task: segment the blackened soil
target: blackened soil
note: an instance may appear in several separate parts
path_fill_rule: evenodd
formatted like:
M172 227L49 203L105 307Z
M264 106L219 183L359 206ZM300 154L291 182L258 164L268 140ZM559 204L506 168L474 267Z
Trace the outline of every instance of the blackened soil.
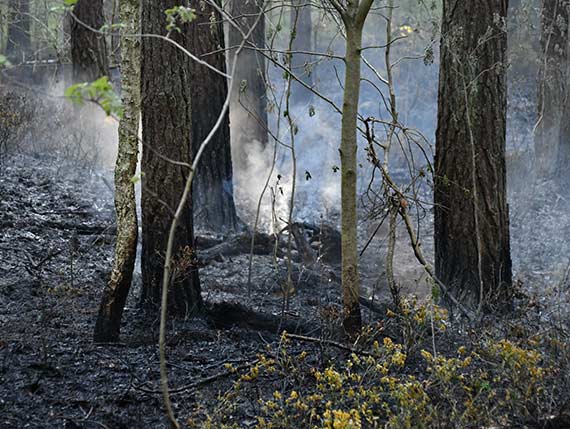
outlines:
M159 388L158 341L158 318L141 312L137 306L138 286L133 287L124 315L121 344L93 344L92 331L100 296L111 266L114 237L114 217L109 173L90 174L70 170L57 159L19 156L3 161L0 172L0 427L11 428L145 428L166 427ZM182 423L196 413L214 406L219 393L228 390L233 379L223 365L229 363L244 368L279 337L271 330L242 324L217 330L207 319L170 321L167 348L171 388L196 385L173 395L175 411ZM283 301L279 291L285 279L283 261L267 256L255 256L252 287L247 291L248 255L231 258L221 258L201 270L204 297L208 303L238 302L255 311L262 309L266 314L280 316ZM338 285L331 270L327 269L316 277L314 272L298 281L288 312L288 317L317 332L333 328L338 322ZM235 420L246 426L251 417L245 408Z

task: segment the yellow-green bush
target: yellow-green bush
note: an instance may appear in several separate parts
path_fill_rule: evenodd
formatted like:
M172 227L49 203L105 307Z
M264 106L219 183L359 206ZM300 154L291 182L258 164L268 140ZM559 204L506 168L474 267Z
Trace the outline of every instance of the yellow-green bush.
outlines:
M277 350L271 350L236 381L233 389L221 398L220 410L209 413L208 427L240 427L237 421L227 426L228 410L238 411L245 398L254 402L258 429L299 428L353 429L360 428L454 428L515 427L537 424L554 410L556 399L552 397L562 365L567 363L567 347L556 344L557 357L553 358L551 348L542 347L553 340L522 339L518 342L481 336L473 343L467 342L444 354L434 350L422 350L410 356L417 344L403 344L388 337L372 342L366 350L352 353L344 360L318 367L319 359L308 352L297 353L285 334ZM431 325L445 328L445 312L434 307L425 312L415 303L408 303L407 314L389 315L404 324ZM562 348L566 357L561 359Z

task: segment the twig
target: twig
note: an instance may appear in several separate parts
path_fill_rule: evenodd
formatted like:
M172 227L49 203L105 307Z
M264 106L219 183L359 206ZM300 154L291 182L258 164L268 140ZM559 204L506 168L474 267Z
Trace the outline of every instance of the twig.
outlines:
M197 388L231 375L239 371L249 368L257 363L260 360L256 359L239 366L212 375L199 380L196 382L176 388L170 390L170 394L177 394L192 391ZM148 394L158 394L162 393L162 389L148 389L140 385L133 385L133 389L134 388Z
M376 354L352 347L336 341L319 338L287 333L287 338L294 339L299 341L330 345L331 346L350 352L359 355L373 357L378 357L378 355Z
M446 285L436 276L431 267L426 261L418 241L409 216L405 207L401 207L399 212L403 219L404 220L415 256L428 274L443 292L464 315L471 321L475 319L471 312L456 299L454 295L450 293Z
M47 255L37 263L36 263L28 252L26 252L26 256L30 261L34 270L38 270L41 266L51 259L57 256L63 252L63 250L59 250L51 249L52 250L48 251Z
M399 287L396 282L394 274L394 260L396 240L396 233L398 209L394 202L390 201L391 206L389 213L390 218L389 221L389 234L388 247L386 257L386 274L389 288L393 301L395 307L399 310L401 306Z
M229 77L229 85L227 96L222 109L215 124L201 144L192 163L192 167L186 181L185 186L174 217L172 221L168 237L164 267L160 317L159 348L161 382L163 397L168 416L172 425L178 428L179 426L173 412L169 394L168 381L168 373L166 363L165 343L166 337L166 323L168 296L175 236L180 219L191 192L194 175L198 164L206 148L222 124L223 120L229 109L230 98L234 85L234 79L236 68L238 55L260 20L261 14L244 39L236 52ZM182 49L185 53L188 51Z
M386 37L385 62L390 100L389 109L391 118L386 145L384 151L383 170L389 171L389 164L390 152L398 123L398 112L393 75L393 65L391 62L391 46L393 42L392 33L393 0L389 0L388 5L388 14L386 18ZM393 266L397 234L396 233L399 201L389 195L389 189L385 190L388 195L389 207L389 224L388 247L386 257L386 272L389 288L395 306L399 311L401 304L399 288L395 280Z
M435 274L425 258L408 212L407 205L401 203L406 201L404 194L393 180L383 164L377 158L370 135L366 134L369 141L369 154L373 163L380 169L387 184L395 193L400 200L400 205L398 212L404 221L410 240L412 248L417 259L427 273L442 291L459 310L465 316L471 321L476 320L471 312L457 300L453 294L451 294L446 286Z
M289 204L288 223L290 227L293 223L294 205L295 201L296 185L297 165L295 145L295 126L291 114L290 105L292 78L291 74L287 74L287 81L285 97L286 115L289 127L290 145L292 164L292 179L291 192ZM290 303L290 295L293 290L292 273L292 243L293 235L290 229L287 239L287 283L284 295L284 305L282 309L282 318L289 309ZM295 18L292 24L291 35L288 46L287 63L289 67L292 67L292 55L290 52L292 48L297 27L298 15L298 10L295 10Z

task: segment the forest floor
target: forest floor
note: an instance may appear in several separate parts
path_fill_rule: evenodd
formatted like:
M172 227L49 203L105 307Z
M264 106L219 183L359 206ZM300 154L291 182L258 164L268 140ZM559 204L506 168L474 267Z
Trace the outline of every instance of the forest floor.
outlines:
M142 314L137 305L141 279L137 277L124 314L120 344L93 344L92 331L99 301L111 266L114 237L114 211L108 177L97 172L79 171L58 158L20 155L3 160L0 172L0 426L8 428L103 428L164 427L165 423L159 386L158 344L158 318ZM181 418L189 419L197 413L216 408L219 395L229 390L235 377L226 369L227 363L241 369L250 367L268 347L279 347L279 328L286 327L308 336L333 338L339 324L340 294L337 269L325 266L316 276L312 273L299 281L286 318L286 325L278 326L283 300L280 287L286 278L282 259L277 270L272 255L255 255L251 291L247 287L249 255L242 254L216 258L201 269L202 293L213 315L227 312L227 324L219 325L223 317L170 321L167 346L170 381L175 411ZM533 286L525 290L539 301L535 308L549 308L556 301L558 314L567 322L569 295L564 262L555 265L538 261L521 271ZM347 352L310 342L293 344L294 349L313 352L326 361L341 359ZM521 209L512 226L514 231L527 231L530 220L543 213L540 203L526 201L525 206L536 205L534 215ZM244 403L234 417L240 427L254 427L256 405ZM555 230L565 210L564 199L556 199L555 221L545 220L541 233L557 235ZM552 271L548 293L540 292L536 277L545 277L549 266ZM550 249L541 239L532 246L526 245L517 260L541 246ZM244 306L234 319L228 315L238 307L225 307L220 303L238 303ZM213 245L222 241L221 237L205 236L201 242ZM367 321L385 317L364 311ZM457 347L455 337L450 334L448 347ZM520 246L523 234L515 235L514 242ZM302 278L302 269L296 264L297 279ZM562 240L554 239L554 245L563 246ZM262 311L268 319L256 319Z
M111 193L103 175L80 172L58 159L47 157L17 156L3 161L0 177L0 426L8 428L32 427L109 428L160 427L164 422L160 394L144 392L159 389L158 352L158 317L150 318L140 313L137 305L141 278L136 280L124 313L121 343L100 345L92 343L92 332L99 301L111 266L114 237L114 211ZM268 322L263 320L253 330L246 319L219 328L207 318L188 321L173 321L170 326L167 349L172 389L198 383L173 396L177 414L189 416L198 405L203 407L231 385L231 376L224 368L224 364L245 365L279 338L271 321L280 319L276 315ZM202 293L209 306L221 302L240 303L253 310L262 309L268 316L280 314L283 301L279 286L283 280L283 269L275 271L272 255L255 255L251 292L246 293L248 255L217 258L201 270ZM300 282L287 313L289 322L299 320L299 331L309 334L320 332L338 322L339 284L324 277L322 281ZM221 372L219 380L199 382ZM247 423L248 415L240 417Z

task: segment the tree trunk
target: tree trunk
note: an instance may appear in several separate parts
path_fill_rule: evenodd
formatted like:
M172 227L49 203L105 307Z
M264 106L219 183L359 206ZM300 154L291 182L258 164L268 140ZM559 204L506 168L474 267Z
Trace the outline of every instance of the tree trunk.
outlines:
M568 29L570 14L570 0L543 0L541 23L541 44L543 56L540 61L538 96L538 125L535 138L536 168L537 174L542 178L565 177L570 158L570 136L562 133L564 125L570 118L563 113L567 110L569 92L567 82L570 77L568 59L568 50L569 46ZM557 173L564 173L561 177Z
M142 67L141 71L143 144L141 169L143 173L142 184L142 278L143 282L142 301L145 308L154 307L160 303L165 253L174 212L181 198L189 171L188 167L175 164L171 161L190 164L193 157L191 139L191 100L190 80L191 60L181 51L163 40L142 38ZM199 282L193 254L194 248L192 205L190 198L178 225L173 255L173 275L169 297L170 314L187 315L203 309ZM142 33L164 35L167 23L164 11L180 4L175 0L156 0L142 2ZM189 24L180 24L181 32L175 31L170 36L184 47L191 48Z
M194 220L197 228L221 232L232 232L238 228L238 220L234 203L232 162L230 140L229 115L226 115L220 128L212 141L208 144L199 164L193 184ZM192 140L194 152L196 152L215 124L228 94L226 78L196 62L192 62L190 70L192 117ZM214 8L197 0L191 3L198 17L191 23L189 31L190 51L220 71L226 72L223 29L221 17ZM212 17L216 20L216 24L212 24Z
M110 66L115 65L120 61L120 38L116 31L112 31L111 35L107 36L109 44L108 49L109 53L108 57ZM106 21L114 26L121 23L120 18L120 0L104 0L105 2ZM140 12L140 5L139 10Z
M250 167L249 154L258 151L266 146L268 141L267 126L267 107L265 83L265 60L262 54L256 52L254 48L265 48L265 21L263 16L258 20L259 14L263 12L263 0L232 0L229 6L231 16L236 18L236 22L245 34L257 23L246 45L246 49L242 50L237 60L235 78L236 82L232 91L230 115L234 161L238 167L246 169ZM230 53L230 62L232 62L237 47L242 41L242 35L230 24L228 38L230 47L234 49Z
M91 82L103 76L108 76L109 72L106 43L104 36L93 31L85 27L85 25L94 29L98 30L105 24L103 4L103 0L79 0L74 7L73 12L75 19L72 18L71 31L71 52L73 67L73 78L74 82Z
M343 16L346 33L345 74L340 153L341 159L341 205L342 215L341 224L342 246L342 279L344 319L343 324L348 336L355 337L361 329L361 317L359 301L359 293L360 281L358 269L357 207L357 122L360 91L361 65L361 49L363 25L371 2L363 1L359 6L359 2L348 2L347 9Z
M15 63L24 62L26 58L31 52L30 13L30 0L10 0L9 5L10 20L8 24L7 35L6 55L9 60Z
M117 224L117 234L113 267L110 280L104 291L95 328L94 341L106 342L118 340L121 320L124 307L131 284L136 255L138 228L135 189L132 179L136 172L138 152L138 137L140 106L140 38L123 37L121 67L123 115L119 124L119 144L115 170L115 201ZM123 25L122 32L126 34L136 34L140 32L140 15L139 0L120 0L120 21Z
M507 0L487 0L479 2L458 2L454 0L445 0L443 10L439 92L438 125L436 136L435 181L435 252L436 274L454 296L472 308L488 310L497 306L505 308L511 303L512 282L506 180L505 152L506 132L506 55L507 41L506 28Z
M293 39L291 61L291 69L294 75L309 87L313 87L313 71L311 63L315 58L305 52L313 52L312 43L312 31L311 8L310 3L305 0L294 0L291 12L292 34ZM304 86L294 80L291 91L291 97L293 102L298 103L309 103L312 97L312 93Z

